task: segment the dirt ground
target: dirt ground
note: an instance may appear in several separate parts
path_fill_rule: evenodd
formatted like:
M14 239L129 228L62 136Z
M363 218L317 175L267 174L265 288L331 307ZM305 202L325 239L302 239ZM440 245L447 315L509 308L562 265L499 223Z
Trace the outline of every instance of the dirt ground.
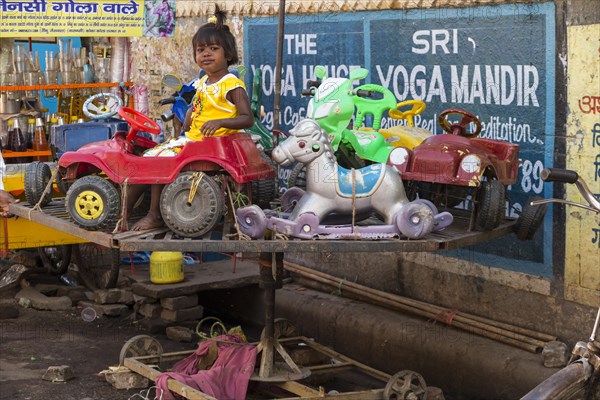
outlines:
M145 332L129 317L101 317L91 322L86 322L77 308L67 311L40 311L32 309L20 308L20 317L13 319L0 321L0 399L27 400L59 399L64 400L107 400L128 399L140 390L116 390L98 373L112 365L117 365L122 346L129 338ZM67 365L72 368L75 378L65 383L52 383L41 379L48 366ZM180 343L171 341L165 335L153 334L161 343L165 351L191 350L195 348L194 343Z

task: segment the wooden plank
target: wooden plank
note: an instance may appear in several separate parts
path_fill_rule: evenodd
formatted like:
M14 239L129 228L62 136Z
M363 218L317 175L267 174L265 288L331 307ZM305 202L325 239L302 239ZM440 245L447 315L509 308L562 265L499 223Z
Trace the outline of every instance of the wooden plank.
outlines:
M349 362L342 362L334 364L318 365L306 367L311 371L311 375L322 374L336 373L342 371L351 369L353 368L353 364Z
M282 389L299 396L302 398L309 397L317 397L321 396L322 397L319 391L307 386L297 382L293 381L286 381L288 382L277 383L273 383L273 385L277 386Z
M190 400L218 400L218 399L203 393L185 384L173 379L167 379L167 385L168 389ZM161 373L150 366L146 365L134 358L126 358L124 361L124 365L131 370L155 382L158 377Z
M307 338L305 342L308 346L321 353L329 356L329 357L350 363L354 366L359 370L375 378L386 382L390 379L391 375L375 369L364 364L358 362L348 357L336 352L332 349L322 345L314 341Z
M226 260L209 262L185 267L185 278L183 282L171 284L163 284L159 285L151 283L149 277L149 268L137 267L135 273L130 278L137 282L132 284L132 289L135 294L156 299L171 297L190 295L202 291L217 289L243 287L258 284L259 272L258 264L253 260L237 262L235 274L233 271L233 265L231 260ZM121 271L127 274L129 271Z
M287 240L225 240L205 240L179 239L164 229L147 232L126 232L114 234L106 232L89 231L78 227L69 220L69 216L64 209L64 199L53 199L52 203L40 211L33 211L30 204L22 203L11 205L11 211L16 215L94 243L107 247L118 248L122 251L170 251L236 253L283 252L310 253L337 252L427 252L454 249L490 240L510 233L516 221L507 219L497 228L489 232L468 231L468 214L457 210L453 210L457 215L453 224L441 232L436 232L423 239L415 240L400 239L374 240L303 240L291 238Z
M374 389L372 390L361 391L338 393L340 394L333 394L329 395L325 394L321 396L291 397L279 398L279 400L318 400L327 399L350 400L379 400L383 399L383 389Z
M102 232L90 231L80 228L68 220L47 215L44 210L40 211L34 209L26 203L18 203L10 206L11 212L17 216L25 218L29 220L78 237L88 241L93 242L106 247L112 247L112 241L110 235ZM53 202L60 201L64 204L64 200L60 199L61 200L53 200Z

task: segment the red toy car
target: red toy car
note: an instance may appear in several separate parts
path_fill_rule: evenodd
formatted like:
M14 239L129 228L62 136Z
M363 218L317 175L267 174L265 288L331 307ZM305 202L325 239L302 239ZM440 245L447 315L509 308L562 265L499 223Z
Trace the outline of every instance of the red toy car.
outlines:
M243 184L262 179L272 178L274 174L272 167L262 158L250 135L239 133L228 136L206 138L202 141L187 143L178 155L171 157L140 157L142 151L155 146L154 142L136 134L142 130L156 135L162 130L153 120L134 110L122 106L118 114L130 124L130 132L116 132L112 139L88 144L73 152L66 152L58 161L60 180L68 186L66 197L66 207L71 217L79 226L90 230L111 229L121 216L122 199L118 184L122 187L131 184L166 184L160 199L160 209L166 225L178 235L184 237L198 237L213 229L222 216L224 211L226 184L233 182L236 190L241 190Z
M457 109L447 109L439 115L438 122L447 134L435 135L426 139L412 150L405 148L401 165L397 167L405 184L418 193L420 197L429 199L440 206L453 207L462 202L472 189L475 206L475 224L484 230L490 230L498 226L502 220L506 198L506 186L516 183L520 161L518 157L519 145L496 140L476 138L481 130L481 123L474 115L466 111ZM457 123L450 123L447 118L451 114L461 115L461 120ZM469 133L467 129L472 122L475 126L475 130Z

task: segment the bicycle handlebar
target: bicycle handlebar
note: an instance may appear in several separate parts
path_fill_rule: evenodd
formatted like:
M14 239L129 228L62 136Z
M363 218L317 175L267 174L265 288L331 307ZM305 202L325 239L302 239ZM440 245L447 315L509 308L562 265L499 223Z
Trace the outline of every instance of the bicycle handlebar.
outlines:
M541 180L549 182L559 182L575 184L583 198L587 201L588 205L581 204L566 200L558 199L553 199L535 200L530 204L540 204L554 202L567 204L583 208L600 213L600 202L589 188L584 180L579 176L577 172L570 170L554 168L545 168L540 174Z
M572 184L577 182L579 178L579 174L575 171L555 168L547 168L541 171L540 176L542 180L549 182L561 182L568 183Z

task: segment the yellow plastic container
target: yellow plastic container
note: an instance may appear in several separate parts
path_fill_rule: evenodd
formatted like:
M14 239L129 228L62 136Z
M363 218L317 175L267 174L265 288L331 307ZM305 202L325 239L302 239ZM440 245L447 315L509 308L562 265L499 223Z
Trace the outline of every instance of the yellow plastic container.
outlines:
M157 284L171 284L180 282L184 280L183 259L183 254L180 252L170 252L154 251L150 257L150 282Z

